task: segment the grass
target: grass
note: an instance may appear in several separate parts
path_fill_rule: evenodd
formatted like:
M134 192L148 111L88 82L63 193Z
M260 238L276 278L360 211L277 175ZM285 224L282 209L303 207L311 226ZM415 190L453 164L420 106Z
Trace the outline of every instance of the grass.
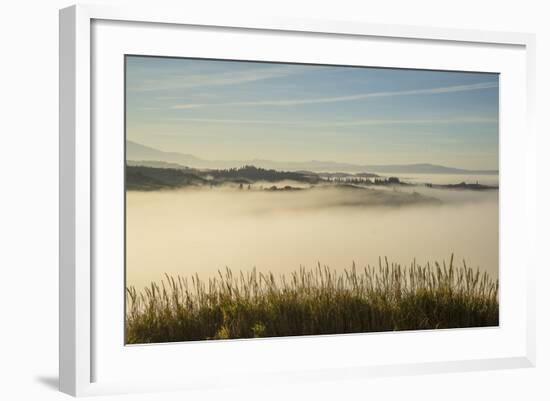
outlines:
M324 265L310 270L302 268L286 277L253 271L236 275L229 269L206 281L201 281L197 275L188 278L167 276L160 284L153 283L140 292L132 287L127 288L126 343L131 344L217 339L311 335L469 327L499 326L498 282L463 263L460 267L454 266L452 256L449 263L420 266L414 262L406 268L380 260L377 267L356 268L355 264L348 270L338 273Z

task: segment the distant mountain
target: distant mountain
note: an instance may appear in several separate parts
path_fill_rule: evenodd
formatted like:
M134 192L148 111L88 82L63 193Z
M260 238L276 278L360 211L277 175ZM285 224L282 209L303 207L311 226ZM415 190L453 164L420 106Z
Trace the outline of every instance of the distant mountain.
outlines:
M420 164L392 165L360 165L356 164L314 160L303 162L282 162L259 159L245 161L231 160L226 161L214 160L205 160L189 154L162 151L130 141L126 141L126 153L129 164L135 165L139 164L154 167L160 167L167 164L173 168L178 164L181 168L186 167L205 169L223 169L239 167L250 165L267 169L272 169L282 171L309 171L318 173L323 172L367 173L398 174L459 174L463 175L474 174L498 174L498 170L469 170L424 163Z
M166 152L162 151L130 141L126 141L126 156L127 160L138 161L154 161L170 163L175 163L187 166L193 166L201 163L202 160L192 155L173 152Z
M463 175L474 174L492 174L490 175L498 174L498 170L469 170L424 163L424 164L391 165L374 165L364 166L367 170L376 172L389 174L396 173L425 174L459 174Z
M140 166L156 168L172 169L176 169L193 170L192 168L176 163L167 162L154 160L128 160L127 163L128 166L136 167Z

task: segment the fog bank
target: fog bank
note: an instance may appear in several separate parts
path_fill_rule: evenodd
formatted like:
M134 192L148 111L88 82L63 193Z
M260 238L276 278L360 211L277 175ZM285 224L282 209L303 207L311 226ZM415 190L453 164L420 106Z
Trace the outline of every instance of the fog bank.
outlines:
M336 269L349 268L354 260L358 266L377 264L379 256L387 256L390 261L408 265L415 259L419 263L448 260L453 252L457 261L465 260L470 267L479 267L497 278L498 272L498 191L465 191L434 189L419 187L403 187L403 189L346 190L331 188L289 191L236 190L230 188L127 193L127 284L142 287L150 282L162 279L164 273L187 276L196 273L205 278L217 274L218 269L248 270L255 267L259 270L287 273L298 269L300 265L313 268L318 262ZM433 196L442 202L430 201Z

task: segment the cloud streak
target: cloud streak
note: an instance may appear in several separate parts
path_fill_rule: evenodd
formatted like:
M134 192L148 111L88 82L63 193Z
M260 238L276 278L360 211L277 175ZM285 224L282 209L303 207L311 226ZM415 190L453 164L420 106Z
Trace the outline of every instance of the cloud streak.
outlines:
M193 108L209 106L293 106L315 104L330 103L345 102L375 98L423 95L433 95L472 91L497 88L498 82L482 82L480 83L421 89L397 91L390 91L374 92L352 95L325 97L305 99L260 100L256 101L220 103L202 104L194 104ZM189 109L190 104L178 104L172 106L172 109Z
M208 73L199 73L180 75L168 75L160 78L143 80L128 88L134 92L143 92L160 91L180 89L188 89L200 87L221 86L244 84L259 81L285 77L303 72L297 68L271 67L273 68L262 68L234 71L229 71L216 74Z
M302 121L276 120L238 119L192 118L169 118L170 121L186 122L224 125L229 124L275 125L298 126L323 127L342 127L365 126L390 125L416 125L461 124L493 124L498 123L496 119L492 118L473 116L468 116L464 117L444 118L418 119L367 119L343 121L320 122Z

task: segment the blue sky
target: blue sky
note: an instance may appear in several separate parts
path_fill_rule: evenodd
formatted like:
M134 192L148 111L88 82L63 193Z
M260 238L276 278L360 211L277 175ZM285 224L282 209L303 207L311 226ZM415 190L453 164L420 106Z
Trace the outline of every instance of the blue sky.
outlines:
M127 139L163 150L192 154L205 159L236 160L267 159L281 161L325 160L363 164L386 164L431 163L470 169L498 169L498 75L494 74L287 64L128 56L126 63Z

